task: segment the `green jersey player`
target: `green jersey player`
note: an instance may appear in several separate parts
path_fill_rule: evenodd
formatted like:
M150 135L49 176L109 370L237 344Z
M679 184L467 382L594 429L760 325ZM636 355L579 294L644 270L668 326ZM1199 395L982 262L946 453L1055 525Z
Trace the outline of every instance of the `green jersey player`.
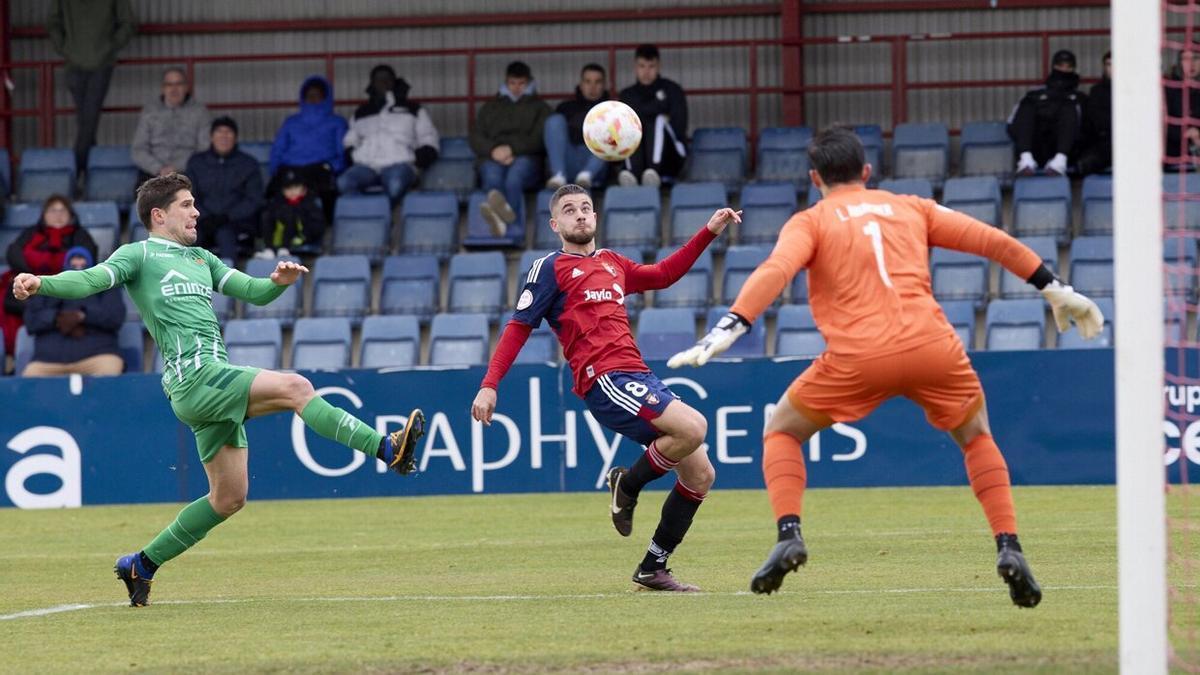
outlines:
M304 376L230 365L210 299L214 291L261 306L274 300L307 269L299 263L280 261L268 279L251 277L225 265L209 251L195 247L197 212L188 177L175 173L147 180L137 191L136 212L149 229L149 239L121 246L107 260L91 268L42 277L22 273L14 279L14 295L20 301L38 293L72 300L124 284L164 359L163 388L178 419L191 428L209 481L209 493L183 508L173 522L140 551L118 559L114 571L126 586L132 607L147 605L151 581L158 567L189 549L244 505L248 491L247 442L244 423L247 419L278 412L294 412L318 434L385 461L396 473L407 474L415 467L415 444L425 431L422 411L412 410L403 429L386 436L316 394L312 385Z

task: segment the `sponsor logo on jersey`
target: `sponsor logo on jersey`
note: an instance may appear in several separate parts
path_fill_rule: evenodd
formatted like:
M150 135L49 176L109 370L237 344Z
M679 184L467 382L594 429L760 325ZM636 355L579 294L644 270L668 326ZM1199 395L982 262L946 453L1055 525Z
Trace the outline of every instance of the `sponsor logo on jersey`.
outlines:
M212 293L211 287L190 280L181 272L171 269L160 280L161 292L164 297L191 296L201 296L207 299L211 299ZM180 281L172 282L173 278Z
M590 302L607 302L612 301L624 306L625 299L625 295L623 290L619 284L613 283L611 289L601 289L597 290L587 289L583 291L585 301Z

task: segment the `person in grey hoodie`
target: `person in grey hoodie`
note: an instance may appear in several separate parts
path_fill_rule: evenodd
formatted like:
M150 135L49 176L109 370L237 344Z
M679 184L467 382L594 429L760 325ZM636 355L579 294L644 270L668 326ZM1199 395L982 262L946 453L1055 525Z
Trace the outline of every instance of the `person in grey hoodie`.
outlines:
M208 148L211 117L206 107L192 97L186 74L181 68L171 67L164 71L162 79L162 94L154 101L144 106L137 123L131 148L133 162L140 169L139 185L147 178L182 171L191 155Z

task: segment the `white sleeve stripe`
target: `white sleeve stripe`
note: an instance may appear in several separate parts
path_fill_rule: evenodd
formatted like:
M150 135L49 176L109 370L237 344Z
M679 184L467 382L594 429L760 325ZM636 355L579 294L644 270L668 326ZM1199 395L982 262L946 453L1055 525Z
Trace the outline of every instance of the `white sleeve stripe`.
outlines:
M108 274L110 278L110 289L115 286L115 275L111 268L107 264L102 263L98 266L103 268Z
M234 269L230 269L222 278L218 284L217 293L223 293L223 288L225 284L230 277L235 271Z
M531 283L537 281L539 274L544 262L554 254L548 254L548 255L538 259L531 265L530 271L527 277L527 283Z
M147 241L143 239L142 243L143 247L143 263L144 263L146 259L148 254L148 250Z

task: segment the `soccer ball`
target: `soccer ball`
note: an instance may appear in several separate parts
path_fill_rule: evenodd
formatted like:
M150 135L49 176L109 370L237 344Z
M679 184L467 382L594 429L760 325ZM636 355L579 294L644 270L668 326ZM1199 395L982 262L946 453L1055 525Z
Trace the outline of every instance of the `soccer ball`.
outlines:
M583 133L585 144L594 155L603 160L612 162L625 160L637 150L642 138L641 122L634 110L621 101L602 101L590 109L583 124Z

